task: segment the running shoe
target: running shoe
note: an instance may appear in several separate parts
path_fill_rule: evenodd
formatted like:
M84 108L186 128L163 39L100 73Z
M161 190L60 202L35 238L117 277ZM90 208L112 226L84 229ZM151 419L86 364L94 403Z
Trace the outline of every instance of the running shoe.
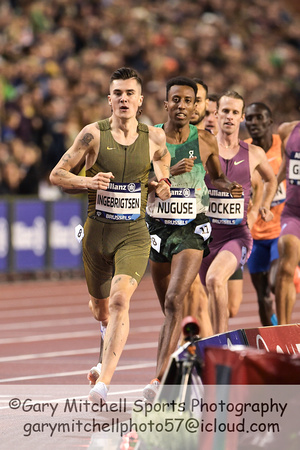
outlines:
M156 395L158 392L160 384L160 379L159 381L156 377L155 379L151 380L151 382L145 387L143 391L144 399L146 402L153 403L154 400Z
M107 328L107 327L102 325L102 322L100 322L100 331L103 342L105 337L105 336Z
M100 362L96 365L98 366L93 366L90 370L87 376L88 381L89 379L89 384L93 386L97 383L96 382L100 375L101 371L102 364Z
M108 391L108 387L103 382L99 382L95 384L95 385L91 390L88 397L88 400L92 403L101 405L106 403Z
M271 322L273 326L274 326L278 325L278 321L277 317L275 313L273 313L271 317Z
M96 382L100 375L102 364L102 363L98 362L97 366L93 366L90 370L87 376L88 381L89 379L89 384L93 386L97 383ZM100 321L101 346L100 344L100 359L102 359L102 354L104 338L105 336L107 327L102 325L102 321L101 323Z

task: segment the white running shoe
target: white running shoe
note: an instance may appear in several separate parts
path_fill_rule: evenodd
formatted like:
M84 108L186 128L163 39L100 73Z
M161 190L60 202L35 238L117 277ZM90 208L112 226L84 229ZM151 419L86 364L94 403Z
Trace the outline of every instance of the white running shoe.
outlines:
M102 339L104 340L105 335L106 333L107 327L102 325L102 322L100 322L100 331Z
M99 382L95 384L95 385L91 390L89 394L88 399L92 403L101 405L106 403L108 391L108 387L103 382Z
M93 366L90 370L87 376L88 381L89 379L89 384L93 386L97 383L96 382L100 375L102 366L102 363L98 362L97 366ZM101 345L100 352L100 358L102 358L102 353L104 338L106 333L107 327L102 325L102 322L100 322Z
M97 380L99 377L101 372L102 364L99 362L97 365L97 366L92 367L89 372L87 376L87 378L89 381L90 385L94 386L95 385Z

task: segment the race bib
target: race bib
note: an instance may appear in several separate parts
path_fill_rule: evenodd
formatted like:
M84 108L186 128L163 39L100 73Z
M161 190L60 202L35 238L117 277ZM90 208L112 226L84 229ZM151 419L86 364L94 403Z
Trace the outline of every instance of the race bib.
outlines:
M246 246L242 246L242 253L240 263L242 266L246 263L247 259L247 257L248 253L247 248Z
M157 235L150 235L151 243L151 247L154 249L159 253L160 253L161 243L161 238Z
M208 211L206 215L211 219L212 223L222 224L229 225L237 225L241 223L244 217L244 197L238 198L233 198L230 193L225 192L221 192L217 190L210 190L210 198L209 207Z
M207 223L199 225L196 227L194 233L199 234L204 240L205 241L210 237L212 229L211 224L212 223L208 222Z
M292 152L290 157L289 166L289 183L293 185L300 185L300 152Z
M283 182L279 184L275 195L270 206L273 207L284 202L286 199L286 191L284 183Z
M141 187L140 183L115 183L111 182L107 190L97 190L96 199L96 215L117 221L118 220L135 220L140 216L141 198Z
M78 242L80 243L82 240L84 236L84 227L83 229L82 225L78 224L75 228L75 236Z
M171 188L171 198L167 200L163 201L155 194L154 206L151 214L153 218L158 218L167 225L185 225L196 218L196 206L195 189L185 188Z

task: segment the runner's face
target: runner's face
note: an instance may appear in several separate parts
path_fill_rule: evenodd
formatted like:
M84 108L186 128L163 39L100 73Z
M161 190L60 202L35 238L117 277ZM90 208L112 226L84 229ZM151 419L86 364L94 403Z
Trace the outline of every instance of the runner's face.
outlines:
M232 97L222 96L219 102L218 115L218 126L221 131L226 134L230 135L239 130L240 123L244 120L244 114L242 113L243 105L243 101L239 99L231 98Z
M197 83L197 89L198 87L195 106L195 110L191 118L190 123L194 125L196 125L200 123L204 119L206 110L207 103L206 100L206 91L203 86Z
M175 125L181 127L189 123L195 108L195 94L193 89L189 86L174 85L170 89L168 95L168 101L165 101L165 107L168 112L169 118Z
M269 130L272 124L272 120L269 116L268 111L258 105L251 105L246 108L245 119L246 126L248 131L252 138L261 138L265 136Z
M216 115L217 107L217 103L214 101L209 100L208 105L206 109L206 114L204 120L204 128L206 128L210 130L214 135L216 135L218 131L218 120Z
M110 88L110 94L108 97L109 105L111 106L113 114L118 117L122 119L128 119L136 116L138 109L142 104L143 100L143 96L141 94L141 87L135 79L133 78L126 80L115 80L111 83Z

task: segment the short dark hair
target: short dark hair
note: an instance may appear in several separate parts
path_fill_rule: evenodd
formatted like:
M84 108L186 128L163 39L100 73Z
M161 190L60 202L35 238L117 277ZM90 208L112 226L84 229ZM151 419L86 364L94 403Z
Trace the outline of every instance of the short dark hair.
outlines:
M115 80L127 80L133 78L134 78L141 87L142 89L142 80L140 76L137 71L131 68L125 67L123 67L118 69L113 72L110 78L110 84Z
M250 104L245 108L247 108L251 106L256 106L266 111L267 112L269 117L272 118L272 112L271 110L265 103L261 102L254 102Z
M197 84L201 85L204 89L206 92L206 96L208 93L208 86L199 78L193 78L193 81Z
M177 77L172 78L167 82L166 87L166 100L168 100L168 95L170 90L172 86L176 86L180 85L183 86L187 86L191 87L194 91L195 95L195 99L197 95L197 86L195 82L191 79L187 77L179 76Z
M226 91L220 95L218 100L217 103L217 108L219 108L220 99L223 97L229 97L234 99L238 99L242 101L243 102L242 111L242 115L244 112L245 106L245 102L243 97L235 91L227 90L229 91Z
M215 94L209 94L207 97L208 100L214 102L218 103L219 97L219 95Z

